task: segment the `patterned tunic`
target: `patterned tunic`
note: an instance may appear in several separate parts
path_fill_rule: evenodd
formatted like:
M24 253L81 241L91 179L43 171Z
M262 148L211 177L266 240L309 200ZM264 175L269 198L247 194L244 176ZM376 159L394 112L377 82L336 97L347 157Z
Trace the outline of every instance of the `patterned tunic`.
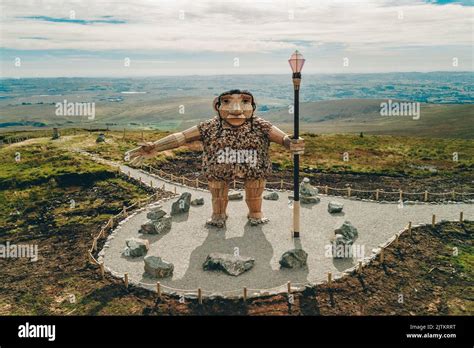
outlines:
M250 121L246 121L242 126L238 127L229 126L224 120L221 128L219 124L219 116L213 118L200 123L198 127L201 137L203 145L203 159L202 164L203 170L208 180L217 180L230 181L238 178L251 179L264 179L271 171L271 162L269 158L269 134L272 127L271 123L258 117L253 117L253 128Z

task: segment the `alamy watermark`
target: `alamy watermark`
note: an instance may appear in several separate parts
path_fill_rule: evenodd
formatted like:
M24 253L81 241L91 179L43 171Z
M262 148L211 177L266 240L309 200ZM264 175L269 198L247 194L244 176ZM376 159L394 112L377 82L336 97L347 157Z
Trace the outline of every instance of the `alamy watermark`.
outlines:
M363 259L365 256L365 245L359 244L337 244L329 244L325 245L325 257L330 258L347 258L352 259L350 258Z
M55 106L56 110L55 112L56 116L87 116L90 121L95 119L95 102L69 102L65 99L62 103L56 103Z
M41 325L31 324L27 321L25 324L18 327L18 338L45 338L49 341L55 341L56 335L56 329L55 325Z
M219 164L226 163L240 163L238 164L248 163L251 167L255 167L257 164L257 150L253 149L238 149L238 150L227 147L225 149L221 149L217 151L217 161Z
M38 259L38 245L34 244L35 245L29 244L10 244L10 242L6 242L6 244L0 244L0 258L29 258L31 262L36 262Z
M382 102L380 105L380 116L411 116L414 120L418 120L420 117L420 102L403 102L393 101L390 99L386 102Z

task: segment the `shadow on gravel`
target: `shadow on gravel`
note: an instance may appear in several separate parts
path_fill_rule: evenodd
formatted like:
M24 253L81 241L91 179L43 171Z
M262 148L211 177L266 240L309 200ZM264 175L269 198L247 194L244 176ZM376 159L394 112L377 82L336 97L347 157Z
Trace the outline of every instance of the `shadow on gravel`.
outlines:
M306 282L308 272L307 268L297 270L287 269L273 270L270 264L273 256L273 249L263 232L261 226L252 226L248 223L243 226L244 232L242 237L226 238L226 229L209 228L209 233L204 243L195 249L191 254L189 267L183 278L174 281L172 286L178 288L193 289L202 288L206 295L214 292L218 293L227 290L238 290L231 295L240 295L243 288L254 289L265 289L282 285L288 281L302 283ZM215 252L233 254L237 252L244 257L251 257L255 259L255 266L248 271L238 276L232 276L220 271L203 271L203 264L209 254Z

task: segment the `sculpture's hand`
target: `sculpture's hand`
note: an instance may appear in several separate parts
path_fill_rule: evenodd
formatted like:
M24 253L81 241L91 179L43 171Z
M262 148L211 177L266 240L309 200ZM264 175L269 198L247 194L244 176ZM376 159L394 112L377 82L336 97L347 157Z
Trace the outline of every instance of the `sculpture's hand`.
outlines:
M137 165L140 166L143 162L145 159L154 157L156 154L156 146L154 143L148 142L147 143L139 144L141 146L131 150L127 151L125 154L124 160L128 162L133 165Z
M304 139L300 137L297 139L291 139L290 145L289 149L292 154L297 154L299 155L304 154L304 147L305 149L304 143Z

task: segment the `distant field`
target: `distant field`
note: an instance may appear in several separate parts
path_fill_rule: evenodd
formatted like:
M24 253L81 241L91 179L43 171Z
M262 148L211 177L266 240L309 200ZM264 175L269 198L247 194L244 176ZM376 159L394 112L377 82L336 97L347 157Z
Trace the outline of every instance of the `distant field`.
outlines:
M318 134L329 133L358 133L413 136L444 138L457 138L470 139L474 138L474 104L421 104L420 118L416 120L409 116L380 116L380 103L386 101L382 99L350 99L346 100L338 100L302 103L300 109L301 130ZM132 101L124 101L120 103L108 102L97 102L96 107L96 117L92 122L85 117L56 116L54 104L4 105L0 110L0 131L29 128L36 125L67 127L103 127L108 126L113 129L130 128L170 130L183 130L215 115L211 108L211 98L197 97L179 97L158 101L149 96L140 96ZM293 129L293 115L289 113L287 107L273 107L268 111L258 111L257 114L289 132ZM12 124L17 126L1 128Z
M420 117L417 121L408 116L380 116L380 103L387 100L340 100L335 101L308 103L302 104L300 112L302 121L302 128L306 131L319 134L326 133L358 133L363 132L368 134L391 135L443 138L459 138L470 139L474 138L474 104L455 105L421 104ZM293 127L292 119L285 110L275 113L271 118L285 130L291 131Z

